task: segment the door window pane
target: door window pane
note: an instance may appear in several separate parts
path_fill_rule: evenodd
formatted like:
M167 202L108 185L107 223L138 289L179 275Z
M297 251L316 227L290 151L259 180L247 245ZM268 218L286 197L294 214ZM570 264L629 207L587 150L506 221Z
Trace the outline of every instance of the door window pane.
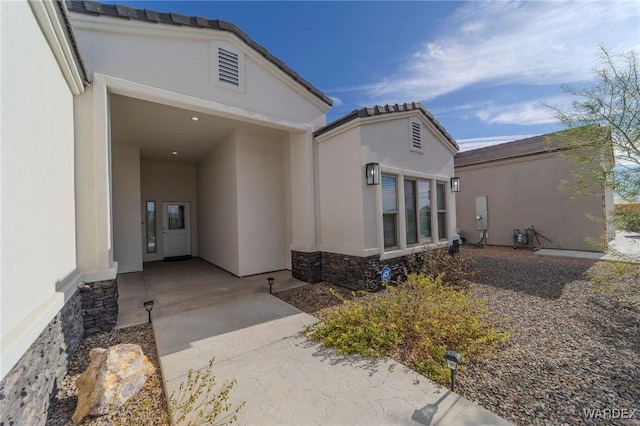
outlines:
M168 229L185 229L184 212L184 205L168 205Z
M431 238L431 211L430 188L430 182L426 181L418 181L418 207L419 229L421 238Z
M147 253L154 253L157 251L156 238L156 216L155 201L146 201L146 229Z
M406 180L404 182L405 210L406 238L407 244L414 244L418 242L417 233L417 227L416 204L415 195L416 181Z

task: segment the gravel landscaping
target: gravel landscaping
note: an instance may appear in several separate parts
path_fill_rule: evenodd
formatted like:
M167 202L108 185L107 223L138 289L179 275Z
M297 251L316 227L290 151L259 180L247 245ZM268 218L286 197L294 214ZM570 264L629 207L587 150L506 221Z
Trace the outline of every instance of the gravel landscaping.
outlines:
M511 331L511 338L490 359L466 365L466 369L458 374L458 393L516 424L640 424L640 287L637 274L627 274L605 288L590 281L588 276L603 267L604 263L590 260L539 256L528 250L496 247L481 249L464 249L476 262L479 272L471 291L477 297L485 298L489 307L500 320L503 328ZM282 299L309 313L340 303L329 291L326 284L315 284L276 294ZM585 419L585 410L639 410L633 419ZM340 290L342 296L349 296L351 292Z
M145 355L156 369L155 373L149 377L141 391L126 402L120 409L102 417L93 418L87 417L82 424L87 425L105 426L116 425L152 425L165 426L169 425L166 400L151 324L140 325L96 334L82 340L69 366L68 374L58 387L58 391L52 400L48 413L47 426L66 426L73 425L71 419L77 404L77 389L75 383L77 377L88 367L90 362L89 351L96 347L106 348L122 343L132 343L140 345Z
M458 393L516 424L552 425L561 424L613 424L640 425L640 273L631 271L620 275L608 287L591 278L604 269L605 263L589 260L539 256L529 250L493 247L482 249L463 249L477 264L478 276L470 288L474 296L484 298L503 328L511 331L510 340L488 359L468 364L458 375ZM61 385L49 411L48 425L68 425L77 400L75 378L89 365L88 351L96 346L106 347L119 343L138 343L157 370L140 393L115 413L83 423L96 425L125 424L167 425L166 404L151 327L144 325L99 334L83 340L70 366L69 374ZM329 291L330 286L320 283L276 293L277 297L309 313L342 303ZM635 409L639 410L633 419L585 419L585 410L615 410L608 413L629 413ZM343 297L353 297L351 290L333 287Z
M544 257L522 250L491 248L472 252L480 271L472 290L477 297L485 298L490 309L498 316L509 318L505 325L512 330L511 338L503 348L490 359L467 366L467 370L460 374L460 391L465 397L518 424L588 424L584 410L640 409L640 287L637 274L627 274L614 281L610 288L604 288L589 281L588 272L595 273L605 265L587 260ZM608 419L606 424L640 424L640 410L632 420ZM593 423L603 423L601 418Z

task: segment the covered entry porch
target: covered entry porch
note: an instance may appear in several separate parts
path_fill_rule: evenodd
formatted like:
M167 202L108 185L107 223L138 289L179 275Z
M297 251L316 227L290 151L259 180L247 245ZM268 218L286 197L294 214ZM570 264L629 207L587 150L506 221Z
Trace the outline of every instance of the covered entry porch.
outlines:
M172 261L161 261L146 263L143 271L122 274L118 275L119 296L118 301L119 309L117 329L143 323L148 321L148 315L143 305L146 300L154 300L152 319L221 304L225 299L256 294L269 294L269 287L266 277L274 277L273 292L280 291L307 284L291 277L291 272L286 270L240 278L221 269L199 258L193 258L188 260Z
M119 274L142 271L148 263L178 256L199 257L238 277L291 269L291 247L310 247L314 242L312 177L313 167L311 160L312 140L311 127L218 104L128 82L106 79L111 176L111 209L113 236L113 261L117 262Z

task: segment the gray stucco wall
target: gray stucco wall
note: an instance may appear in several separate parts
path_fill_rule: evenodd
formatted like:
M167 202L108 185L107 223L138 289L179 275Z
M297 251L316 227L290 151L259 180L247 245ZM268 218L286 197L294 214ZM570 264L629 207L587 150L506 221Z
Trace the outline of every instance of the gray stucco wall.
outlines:
M575 163L556 154L545 154L530 157L456 168L456 175L460 177L462 191L456 194L457 225L468 242L478 242L481 237L480 231L476 230L475 215L475 198L479 196L488 196L488 244L509 246L513 245L513 232L515 228L522 230L534 226L537 231L550 239L553 243L540 239L542 247L592 251L599 249L588 240L601 241L605 228L604 189L600 189L602 194L578 197L572 189L560 189L561 183L566 180L570 182L574 180L571 170L579 166Z

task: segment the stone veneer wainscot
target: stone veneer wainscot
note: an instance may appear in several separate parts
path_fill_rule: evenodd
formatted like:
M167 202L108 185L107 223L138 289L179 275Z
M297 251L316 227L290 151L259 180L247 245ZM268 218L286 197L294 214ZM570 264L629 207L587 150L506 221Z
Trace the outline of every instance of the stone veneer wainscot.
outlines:
M107 331L113 329L116 323L118 310L117 301L117 283L116 279L85 284L73 294L63 307L45 328L26 352L0 383L0 426L19 425L42 425L46 423L50 401L67 372L68 366L82 338L100 331Z

